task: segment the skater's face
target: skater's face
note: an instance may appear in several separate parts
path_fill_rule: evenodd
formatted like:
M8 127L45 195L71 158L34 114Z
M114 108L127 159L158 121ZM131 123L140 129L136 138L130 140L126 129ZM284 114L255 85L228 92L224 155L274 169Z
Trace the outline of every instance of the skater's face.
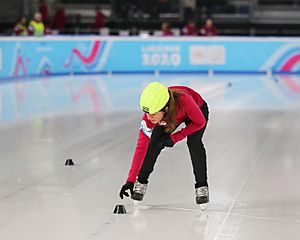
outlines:
M164 116L164 112L161 111L153 114L151 114L147 113L147 117L149 121L150 120L153 124L156 124L161 121Z

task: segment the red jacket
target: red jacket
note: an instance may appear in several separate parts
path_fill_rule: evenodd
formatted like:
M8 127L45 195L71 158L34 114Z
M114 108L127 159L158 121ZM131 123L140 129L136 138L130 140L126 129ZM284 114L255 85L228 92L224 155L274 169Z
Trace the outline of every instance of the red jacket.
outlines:
M200 29L200 34L204 36L213 36L218 35L218 34L217 30L215 26L210 27L212 28L208 28L205 26Z
M175 118L178 125L185 121L186 119L190 119L191 121L186 127L181 129L181 130L171 134L171 138L174 144L188 136L204 127L206 123L205 117L203 115L200 108L204 102L203 98L196 92L190 88L181 86L173 86L168 89L179 89L182 93L179 99L179 106L176 106L176 113ZM151 136L152 131L155 125L148 120L145 113L142 118L137 143L132 162L131 168L128 175L127 181L135 182L140 170L143 163Z
M189 23L185 25L182 31L183 35L186 36L197 36L198 34L198 29L195 24L194 24Z
M163 37L164 36L172 36L175 34L169 29L168 29L162 32Z

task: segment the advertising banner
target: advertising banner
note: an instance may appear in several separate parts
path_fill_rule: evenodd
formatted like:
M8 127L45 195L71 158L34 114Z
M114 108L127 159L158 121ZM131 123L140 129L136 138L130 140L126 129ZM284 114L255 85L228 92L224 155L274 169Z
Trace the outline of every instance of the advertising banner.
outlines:
M150 38L129 37L125 38L109 37L104 38L98 37L58 37L25 38L13 37L0 38L0 78L11 78L29 76L73 74L114 73L128 73L167 72L176 73L180 72L187 73L211 71L229 73L258 73L270 71L277 73L300 73L300 39L292 38L216 37L170 37Z

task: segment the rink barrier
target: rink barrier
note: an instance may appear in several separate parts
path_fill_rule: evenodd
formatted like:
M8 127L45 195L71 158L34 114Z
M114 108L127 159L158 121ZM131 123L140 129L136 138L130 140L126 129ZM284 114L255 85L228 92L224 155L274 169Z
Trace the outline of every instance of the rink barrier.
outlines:
M300 38L252 37L150 37L146 38L136 37L55 36L48 36L44 37L0 37L0 79L9 79L42 76L102 74L219 74L300 74Z
M0 77L1 81L22 80L34 80L35 78L40 79L42 75L42 77L69 76L73 75L75 76L82 75L80 76L91 75L147 75L170 75L174 74L179 75L210 75L209 71L103 71L99 72L89 72L85 73L85 72L62 73L52 73L48 75L34 74L29 74L25 76L18 76ZM211 71L211 75L299 75L300 71L294 72L271 71Z
M35 74L31 74L24 76L18 76L2 77L0 78L2 83L6 81L20 80L27 81L33 80L42 78L41 77L41 76L45 78L49 77L64 76L73 76L71 75L77 76L81 75L82 76L106 75L175 75L173 74L180 75L208 75L209 77L209 71L153 71L139 71L141 72L133 71L113 71L115 72L107 71L100 71L102 72L98 72L82 73L84 72L73 73L67 74L69 73L53 73L46 76L45 75ZM214 71L216 72L211 72L212 75L219 75L217 74L224 75L237 75L241 74L252 75L266 75L269 73L266 71L249 72L243 71ZM277 73L273 72L270 74L275 75L295 75L295 73Z
M17 76L1 77L0 79L2 83L8 82L16 80L29 81L37 79L50 77L63 76L84 76L105 75L175 75L173 74L180 75L205 75L209 76L218 75L264 75L268 76L279 75L299 75L300 72L290 72L270 71L272 72L266 71L212 71L210 74L209 71L152 71L113 71L115 72L107 71L103 71L99 72L94 72L86 73L82 72L74 73L52 73L46 76L39 74L29 74L25 76Z

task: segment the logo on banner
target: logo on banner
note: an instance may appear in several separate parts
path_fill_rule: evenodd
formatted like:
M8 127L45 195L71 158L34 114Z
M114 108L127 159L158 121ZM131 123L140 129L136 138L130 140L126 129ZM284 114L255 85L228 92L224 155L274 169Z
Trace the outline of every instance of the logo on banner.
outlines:
M200 45L191 45L189 48L189 61L191 65L224 65L226 62L226 54L225 47L220 45L212 45L208 46Z
M76 59L78 59L80 63L89 68L93 68L96 63L97 65L100 56L101 54L101 41L98 40L92 43L92 47L88 53L86 54L76 48L73 48L71 53L66 62L64 65L65 69L66 68L72 67L71 66L75 60Z
M142 65L145 66L179 66L181 62L181 47L178 45L150 45L146 46L142 46L141 50L142 54Z
M261 68L263 70L270 70L280 72L299 72L300 70L300 45L299 43L295 43L291 44L285 44L276 50L269 58Z
M292 49L286 53L281 56L281 57L274 66L276 70L280 69L278 70L285 72L299 71L300 69L300 49L298 48L299 49L295 48L297 49Z

